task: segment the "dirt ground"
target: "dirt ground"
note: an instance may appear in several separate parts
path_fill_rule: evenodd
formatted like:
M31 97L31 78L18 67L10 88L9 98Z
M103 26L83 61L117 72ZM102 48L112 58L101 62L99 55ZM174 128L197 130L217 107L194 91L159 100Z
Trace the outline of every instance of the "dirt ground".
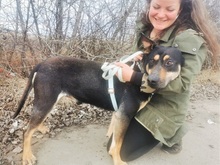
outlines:
M136 160L128 163L130 165L172 165L176 164L181 165L220 165L220 143L219 106L219 102L216 100L204 100L202 101L196 101L191 104L191 116L193 116L193 120L187 120L190 126L190 130L183 140L183 151L177 155L170 155L160 150L161 144L160 144L150 152ZM111 157L107 154L105 144L107 140L105 136L107 129L107 125L91 124L84 127L73 126L66 128L58 135L54 138L44 138L36 143L33 148L34 152L38 159L38 165L112 165Z
M87 105L73 106L72 101L68 100L61 103L55 107L55 109L48 118L46 122L50 129L50 133L43 135L36 133L33 138L33 151L38 160L38 165L112 165L112 160L106 150L107 137L105 136L110 119L111 113L104 111L92 106ZM155 147L153 150L134 161L127 163L130 165L171 165L175 164L182 165L216 165L220 164L220 94L220 87L219 72L215 73L208 71L202 73L193 86L191 98L191 104L188 110L188 114L186 120L189 126L189 131L183 140L183 149L181 153L176 155L170 155L160 150L161 144ZM22 143L22 133L26 126L29 117L29 113L32 107L32 96L28 101L20 116L15 120L10 120L17 102L19 98L15 97L16 95L20 96L23 90L26 80L11 78L0 85L1 89L0 116L0 164L7 165L17 165L21 164ZM77 111L74 109L81 109Z

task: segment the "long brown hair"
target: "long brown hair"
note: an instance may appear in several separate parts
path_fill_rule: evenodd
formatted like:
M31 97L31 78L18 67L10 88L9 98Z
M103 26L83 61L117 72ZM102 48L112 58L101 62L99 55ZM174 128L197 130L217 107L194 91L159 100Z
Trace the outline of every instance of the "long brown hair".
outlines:
M191 16L194 21L196 25L198 30L203 33L205 39L208 45L209 51L209 55L211 55L213 64L213 67L216 68L218 64L217 61L218 61L218 57L220 54L220 45L218 39L220 37L219 35L219 31L216 25L212 20L206 8L202 2L201 0L193 0L192 3L192 9ZM183 1L185 0L181 0Z
M206 40L209 52L208 55L210 55L212 60L212 68L217 68L218 64L218 57L220 54L220 44L218 38L220 38L219 33L219 31L216 25L212 20L202 0L181 0L181 11L178 18L175 22L176 27L178 27L178 31L179 31L190 28L196 30L194 31L201 32L203 35L205 40ZM153 29L152 25L149 20L147 15L146 12L148 12L150 4L152 0L147 0L147 6L146 11L142 13L141 18L142 22L146 27L146 29L151 30Z

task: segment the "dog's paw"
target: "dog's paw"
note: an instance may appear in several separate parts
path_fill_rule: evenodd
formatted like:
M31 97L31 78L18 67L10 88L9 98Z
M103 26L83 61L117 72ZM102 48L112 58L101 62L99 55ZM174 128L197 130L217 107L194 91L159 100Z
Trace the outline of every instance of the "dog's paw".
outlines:
M120 162L115 162L114 165L129 165L127 163L123 161L118 161Z
M36 158L33 154L30 154L23 156L22 165L34 165L35 164L37 160Z
M45 126L43 124L38 127L38 131L39 131L43 134L47 134L45 133L49 132L49 128Z

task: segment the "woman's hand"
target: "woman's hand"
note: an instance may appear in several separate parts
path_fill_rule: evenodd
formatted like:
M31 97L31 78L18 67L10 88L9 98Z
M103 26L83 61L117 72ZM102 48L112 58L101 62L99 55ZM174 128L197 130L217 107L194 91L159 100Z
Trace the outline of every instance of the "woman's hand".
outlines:
M132 75L134 71L130 66L124 63L119 62L115 62L114 64L119 67L121 68L121 73L122 71L121 76L123 77L119 78L119 80L121 79L125 82L130 82ZM142 60L143 56L143 54L141 54L137 55L134 59L134 61L138 61ZM117 72L116 74L117 78L119 75Z
M122 77L123 81L128 82L131 80L132 75L134 71L131 67L126 64L119 62L114 63L115 65L121 68L122 72ZM118 76L118 74L115 75Z

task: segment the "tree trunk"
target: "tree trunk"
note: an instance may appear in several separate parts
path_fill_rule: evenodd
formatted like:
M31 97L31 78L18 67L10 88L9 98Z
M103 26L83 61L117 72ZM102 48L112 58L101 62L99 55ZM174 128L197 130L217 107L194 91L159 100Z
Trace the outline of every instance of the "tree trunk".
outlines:
M80 26L81 18L83 10L84 4L85 4L85 0L80 0L80 3L78 11L77 11L75 23L73 29L72 38L75 38L76 37L78 30L79 32L80 27L78 26Z
M55 36L55 52L59 54L62 47L63 31L63 0L56 0L56 10L55 17L56 21Z
M21 8L21 4L20 0L16 0L17 8L18 17L20 21L20 25L22 30L22 36L23 42L21 54L22 71L22 72L24 75L25 76L29 75L29 72L27 66L27 61L25 59L25 46L26 48L25 44L26 46L25 42L27 37L27 30L25 26L25 24L22 13Z
M126 22L127 19L129 15L132 11L137 1L138 0L133 0L130 5L128 9L124 12L124 16L123 14L117 24L117 26L113 34L112 39L115 40L118 34L122 29L123 31L123 27Z
M41 47L42 48L43 48L42 41L41 37L39 36L41 36L40 33L38 25L38 23L37 19L34 5L33 0L30 0L31 7L32 9L33 17L35 25L37 31L37 35L39 42L39 43Z

